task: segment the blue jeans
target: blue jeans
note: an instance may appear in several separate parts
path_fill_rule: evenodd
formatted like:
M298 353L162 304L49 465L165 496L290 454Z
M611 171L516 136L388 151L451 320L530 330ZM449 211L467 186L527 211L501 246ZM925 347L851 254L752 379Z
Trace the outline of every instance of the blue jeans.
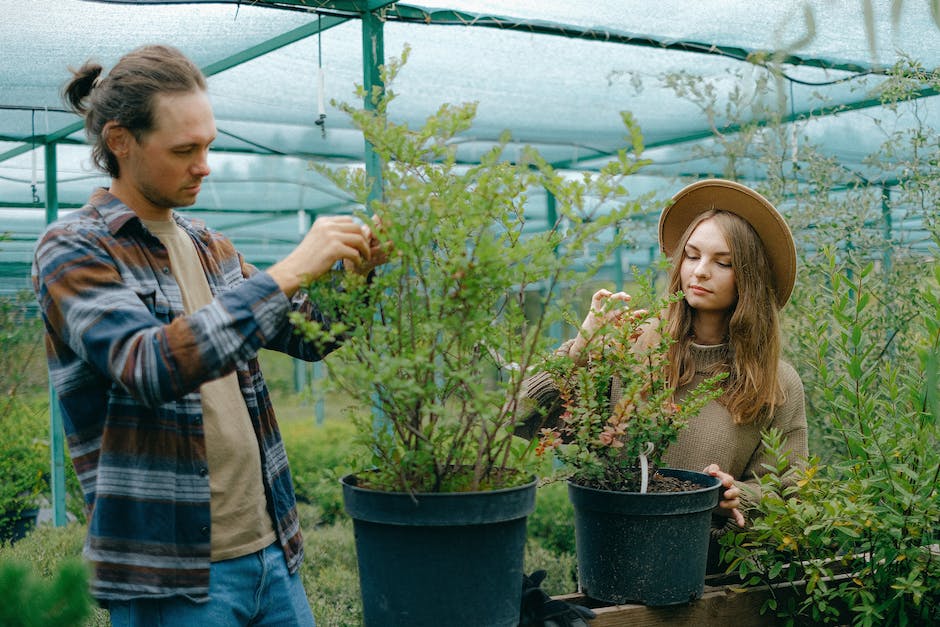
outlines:
M210 600L203 604L179 597L164 599L143 599L127 601L111 601L110 606L111 622L114 627L204 627L269 626L314 627L315 623L299 574L289 575L281 547L276 542L261 551L237 558L212 563L210 569Z

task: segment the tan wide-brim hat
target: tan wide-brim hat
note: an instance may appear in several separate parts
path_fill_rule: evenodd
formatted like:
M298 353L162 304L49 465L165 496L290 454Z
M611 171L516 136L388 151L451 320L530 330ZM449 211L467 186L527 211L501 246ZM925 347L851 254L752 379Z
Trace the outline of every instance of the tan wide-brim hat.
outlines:
M662 251L671 256L680 242L680 238L698 215L712 209L720 209L739 216L751 225L761 240L769 258L774 278L778 307L782 308L788 300L794 286L796 269L796 252L792 234L784 218L765 197L746 186L729 180L717 179L707 179L690 184L678 192L662 212L659 223L659 240Z

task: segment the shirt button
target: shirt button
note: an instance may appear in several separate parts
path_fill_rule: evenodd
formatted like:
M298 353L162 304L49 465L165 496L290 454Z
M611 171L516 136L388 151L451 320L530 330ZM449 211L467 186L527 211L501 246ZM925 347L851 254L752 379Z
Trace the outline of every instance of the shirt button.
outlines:
M206 477L209 473L209 471L207 467L202 467L199 469L199 473L201 477Z
M203 424L202 423L202 418L201 416L197 416L192 419L192 424L197 425Z
M170 269L169 266L165 266L161 269L164 274L168 274L170 273Z
M204 525L200 528L200 532L204 537L208 537L210 532L210 531L209 527Z

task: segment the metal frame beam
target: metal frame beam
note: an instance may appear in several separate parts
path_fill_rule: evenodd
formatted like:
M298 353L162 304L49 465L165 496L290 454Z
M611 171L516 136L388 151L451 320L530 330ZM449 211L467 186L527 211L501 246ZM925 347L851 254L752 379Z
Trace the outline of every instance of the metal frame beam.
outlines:
M376 11L394 3L397 0L88 0L101 3L120 4L198 4L202 3L225 4L248 4L276 9L300 11L314 13L337 13L349 17L357 17L364 13Z
M346 22L350 18L327 16L296 28L207 65L202 68L203 73L208 77L222 72L296 42L307 38ZM27 152L35 148L37 144L50 144L63 140L84 128L84 121L78 121L45 135L37 135L27 139L23 145L0 154L0 162ZM94 0L101 2L107 0Z
M542 20L533 20L474 13L450 9L430 9L404 4L397 4L386 12L387 20L447 26L479 27L521 31L527 33L558 36L569 38L720 56L755 63L771 62L791 65L806 66L857 73L871 73L876 71L870 64L849 60L834 60L811 57L803 57L780 51L752 50L744 48L704 42L675 40L611 29L591 28Z
M762 128L777 123L787 123L811 120L847 112L882 106L884 102L876 98L868 98L863 100L796 112L783 116L778 119L768 118L759 119L743 124L732 124L716 129L718 133L725 135L737 133L746 128L755 127ZM644 144L644 149L648 149L676 145L713 137L717 132L711 128L700 131ZM580 169L590 170L598 168L582 163L613 157L617 152L595 151L594 155L553 163L553 167L562 169L576 167ZM928 87L914 92L905 102L940 95L940 88Z

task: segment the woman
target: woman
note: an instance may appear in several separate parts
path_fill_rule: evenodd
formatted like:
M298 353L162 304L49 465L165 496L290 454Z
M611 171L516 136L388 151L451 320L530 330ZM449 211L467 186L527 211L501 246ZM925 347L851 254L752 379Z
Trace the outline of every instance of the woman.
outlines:
M788 300L794 284L796 259L792 234L782 217L764 197L747 187L731 181L713 179L696 182L680 191L662 212L659 224L660 247L673 261L668 288L670 294L681 291L684 299L672 302L666 313L667 331L675 340L669 351L669 384L677 388L677 400L708 376L728 371L721 397L709 403L696 415L666 452L663 461L668 467L701 470L720 479L723 486L720 503L713 519L713 540L719 537L729 519L743 527L742 501L759 498L759 476L767 471L761 465L770 462L762 447L761 430L778 428L795 464L808 457L802 382L793 368L779 359L780 349L778 312ZM576 338L560 347L577 363L587 341L603 326L631 313L613 301L629 302L629 295L601 290L593 295L591 308ZM557 390L548 372L527 379L525 395L545 409L557 401ZM717 570L717 543L713 541L709 556L710 571ZM529 421L523 430L534 434L538 428ZM650 341L642 335L637 342Z

